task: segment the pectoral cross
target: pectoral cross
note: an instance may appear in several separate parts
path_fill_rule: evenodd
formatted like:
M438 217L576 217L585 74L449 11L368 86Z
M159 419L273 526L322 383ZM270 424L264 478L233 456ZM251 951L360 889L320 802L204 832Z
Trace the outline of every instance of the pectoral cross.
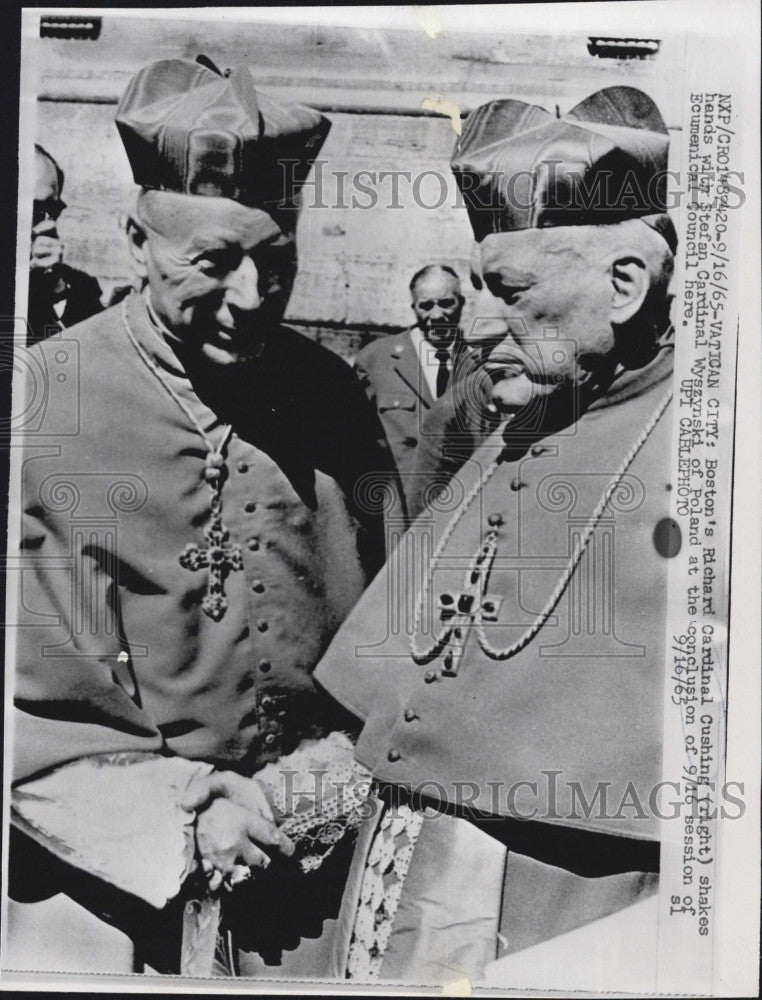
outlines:
M483 623L497 621L502 598L484 593L497 549L497 532L493 530L487 535L483 544L471 563L465 577L463 589L458 593L444 592L439 595L438 602L443 629L437 639L438 647L444 651L443 676L457 676L469 630L474 625L480 627Z
M208 568L209 572L207 592L202 601L202 610L216 622L223 617L228 606L228 601L223 588L224 581L229 572L243 569L242 549L238 544L226 545L230 536L222 521L219 505L213 505L211 519L204 534L208 548L202 548L194 543L188 545L178 559L184 568L193 571Z

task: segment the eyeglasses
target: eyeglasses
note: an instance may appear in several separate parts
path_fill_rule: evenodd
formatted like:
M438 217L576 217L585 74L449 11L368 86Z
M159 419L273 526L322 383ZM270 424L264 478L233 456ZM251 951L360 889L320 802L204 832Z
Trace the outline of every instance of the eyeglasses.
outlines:
M437 306L441 309L450 309L455 307L458 303L458 299L450 296L449 298L433 300L424 300L416 303L416 308L417 308L424 312L430 312Z
M33 213L32 224L35 226L42 222L47 220L56 221L60 216L66 207L66 203L61 199L52 197L41 201L35 200L33 204Z

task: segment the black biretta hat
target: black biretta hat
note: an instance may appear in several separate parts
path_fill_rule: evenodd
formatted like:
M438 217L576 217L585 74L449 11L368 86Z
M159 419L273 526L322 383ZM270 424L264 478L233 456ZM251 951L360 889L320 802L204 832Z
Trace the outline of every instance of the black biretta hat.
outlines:
M119 104L115 121L128 156L135 182L143 187L192 195L229 198L251 207L290 208L330 129L330 122L320 113L304 106L278 104L257 93L246 66L221 73L208 58L201 56L195 61L184 59L161 60L144 67L132 79Z
M555 226L610 224L638 217L658 231L674 251L676 244L675 230L666 212L666 186L669 142L668 130L653 100L644 93L631 87L612 87L596 92L559 119L540 107L515 100L499 100L482 105L469 114L450 164L462 192L477 241L489 234Z

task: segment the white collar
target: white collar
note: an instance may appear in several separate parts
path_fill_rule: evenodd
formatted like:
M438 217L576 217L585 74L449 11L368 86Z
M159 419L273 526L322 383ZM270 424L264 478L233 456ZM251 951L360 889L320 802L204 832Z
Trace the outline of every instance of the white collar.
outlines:
M413 326L409 331L412 343L417 355L420 367L431 395L435 400L437 396L437 377L439 369L439 361L436 357L436 348L426 340L422 332L418 326ZM448 370L452 373L453 365L453 358L455 339L447 347L448 354L447 365Z

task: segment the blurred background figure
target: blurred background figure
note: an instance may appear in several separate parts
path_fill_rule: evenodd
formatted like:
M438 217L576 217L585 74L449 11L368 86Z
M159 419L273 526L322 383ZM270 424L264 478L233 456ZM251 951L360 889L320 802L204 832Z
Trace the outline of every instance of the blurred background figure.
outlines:
M418 270L410 281L411 305L416 317L416 323L400 334L380 338L365 347L356 357L356 371L369 396L376 406L399 472L404 480L415 464L423 416L445 392L464 345L459 325L464 303L458 276L454 269L446 265L432 264Z
M90 317L102 310L100 285L94 277L63 262L64 248L57 230L57 220L67 205L61 198L65 174L52 156L41 145L35 145L35 177L28 310L28 343L32 344Z

